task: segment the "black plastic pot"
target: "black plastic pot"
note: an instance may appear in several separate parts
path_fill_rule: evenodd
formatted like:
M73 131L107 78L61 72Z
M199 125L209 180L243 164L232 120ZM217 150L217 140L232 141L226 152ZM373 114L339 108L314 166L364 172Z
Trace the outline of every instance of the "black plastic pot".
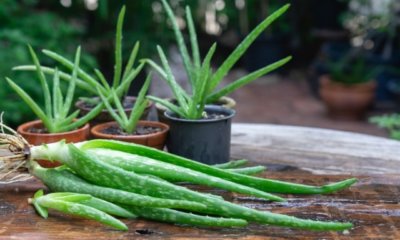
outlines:
M216 119L210 119L190 120L178 118L175 114L169 111L165 112L165 116L170 120L170 131L167 140L167 147L169 152L181 156L207 164L212 164L223 163L229 161L230 157L231 120L235 114L234 110L218 106L210 105L205 109L208 114L216 113L217 114L224 115L224 117Z

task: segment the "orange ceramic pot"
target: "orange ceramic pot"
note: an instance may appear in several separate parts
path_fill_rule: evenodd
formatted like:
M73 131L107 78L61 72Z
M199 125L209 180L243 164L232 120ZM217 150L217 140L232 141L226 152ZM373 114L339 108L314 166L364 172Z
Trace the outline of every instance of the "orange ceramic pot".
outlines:
M37 120L29 122L23 124L18 127L17 132L28 141L29 144L34 145L39 145L49 143L57 142L64 139L68 143L72 143L79 142L87 140L89 133L89 123L78 129L66 132L60 133L38 133L30 132L30 129L34 128L38 129L42 129L43 127L41 120ZM39 160L40 165L47 167L53 167L61 165L57 162L52 162L41 160Z
M112 126L117 127L119 125L115 122L109 122L101 124L94 126L91 130L91 134L94 138L116 140L134 143L143 145L155 148L162 150L164 148L168 130L169 130L169 126L165 124L159 122L149 121L138 121L138 125L144 126L157 127L161 129L161 131L154 133L143 135L116 135L112 134L104 133L104 130Z
M354 84L349 85L338 82L332 81L329 75L325 75L320 78L320 86L319 90L321 98L327 107L328 112L331 117L337 119L344 119L351 120L363 118L367 109L372 103L374 99L375 95L376 82L372 80L364 83Z

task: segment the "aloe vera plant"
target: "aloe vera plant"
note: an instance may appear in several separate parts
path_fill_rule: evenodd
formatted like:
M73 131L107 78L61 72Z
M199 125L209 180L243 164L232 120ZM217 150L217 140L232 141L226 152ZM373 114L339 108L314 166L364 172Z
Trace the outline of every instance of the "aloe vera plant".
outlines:
M114 72L112 84L110 84L100 70L94 68L95 77L90 75L81 68L78 67L77 73L76 84L79 87L94 95L98 95L99 92L104 96L111 98L114 91L120 100L128 90L132 82L144 67L145 63L141 63L135 67L134 65L140 47L140 43L136 42L132 49L129 59L123 71L122 70L122 31L125 12L125 5L119 13L116 30L115 49L115 59ZM54 60L66 68L72 70L74 66L73 62L55 52L44 49L42 53ZM36 65L23 65L12 68L13 70L34 71L38 68ZM72 81L73 77L72 75L64 72L58 71L60 79L68 81ZM53 75L57 72L56 68L41 66L42 71L46 74Z
M386 129L389 133L391 138L393 139L400 140L400 114L394 114L396 113L392 114L388 114L380 116L376 116L369 118L369 122L376 124L378 127Z
M162 48L157 46L158 53L161 61L161 66L149 59L146 60L161 76L167 83L171 89L178 104L174 105L167 101L150 95L148 98L164 106L181 117L187 119L198 119L202 117L204 113L204 108L207 103L211 103L245 85L270 72L280 67L290 61L291 56L287 57L253 72L231 83L224 87L217 89L218 85L255 39L271 24L280 16L286 12L290 5L288 4L279 9L259 24L236 48L227 58L217 70L213 71L211 67L211 61L216 49L215 42L211 47L202 62L201 61L196 33L191 13L190 8L186 6L186 17L190 39L190 46L192 54L190 55L179 27L172 10L166 0L161 0L168 16L171 21L180 53L182 57L188 80L191 87L191 93L187 93L176 81L173 75L166 56Z
M145 82L138 95L134 104L131 112L128 117L124 110L123 105L121 101L118 97L115 91L112 88L111 93L112 98L116 111L113 107L111 102L101 92L98 88L99 93L98 93L108 111L116 122L118 123L119 127L127 133L132 134L136 128L137 124L145 109L148 104L148 101L145 96L149 87L151 78L151 74L149 74L145 81Z
M64 98L60 86L60 72L56 69L54 70L53 81L53 87L51 92L45 76L39 61L33 49L29 45L29 50L32 57L39 80L43 91L45 103L44 110L20 87L15 82L9 78L6 79L11 88L19 95L39 118L49 133L57 133L69 131L79 127L85 124L94 117L101 111L103 106L99 105L91 110L87 115L79 119L76 119L79 113L79 110L69 114L73 98L79 69L80 53L81 52L80 47L77 48L75 56L75 60L72 67L72 71L67 92Z

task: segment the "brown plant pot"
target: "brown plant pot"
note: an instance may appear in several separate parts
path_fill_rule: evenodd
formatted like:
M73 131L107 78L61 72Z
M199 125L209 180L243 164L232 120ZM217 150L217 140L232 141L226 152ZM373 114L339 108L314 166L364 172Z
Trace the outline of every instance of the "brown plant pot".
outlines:
M35 120L37 121L32 121L25 123L21 125L17 128L17 132L28 141L29 144L37 146L38 145L51 143L60 141L64 140L68 143L74 143L83 141L87 140L89 133L89 128L90 130L89 124L86 124L82 127L78 129L66 132L60 133L38 133L30 132L30 129L34 128L38 129L42 129L43 125L41 120ZM50 168L51 167L56 167L62 164L56 161L52 162L45 160L38 160L38 162L41 166Z
M108 109L103 109L99 115L98 115L89 122L91 126L94 126L98 124L109 122L114 120L110 114L107 110ZM88 106L87 105L83 100L79 100L75 103L75 107L79 109L80 111L80 116L83 116L89 113L93 108ZM149 113L153 104L152 102L149 102L147 107L145 109L141 118L143 120L147 119ZM132 103L132 104L136 101L136 97L130 96L128 96L124 98L124 103ZM126 114L129 116L131 112L132 108L133 107L129 107L124 109ZM93 97L97 99L99 98L97 97Z
M330 117L337 119L350 120L354 120L363 118L368 108L372 103L374 99L375 95L376 82L372 80L364 83L354 84L348 85L337 82L332 81L329 75L325 75L320 77L320 86L319 90L322 101L326 104Z
M138 125L146 126L157 127L161 128L162 130L158 132L144 135L116 135L104 133L103 130L108 128L112 126L118 126L117 122L110 122L99 124L95 126L91 129L91 133L94 138L101 139L105 139L116 140L134 143L143 145L155 148L162 150L164 148L167 135L169 129L168 125L159 122L147 121L138 121Z
M235 109L236 103L236 101L232 98L225 96L223 96L216 102L210 105L215 105L224 107L230 109ZM168 118L166 118L164 114L166 111L167 110L163 105L156 103L155 106L157 112L157 116L159 121L168 125L170 124L170 122ZM165 99L174 104L178 103L177 102L176 100L172 98Z

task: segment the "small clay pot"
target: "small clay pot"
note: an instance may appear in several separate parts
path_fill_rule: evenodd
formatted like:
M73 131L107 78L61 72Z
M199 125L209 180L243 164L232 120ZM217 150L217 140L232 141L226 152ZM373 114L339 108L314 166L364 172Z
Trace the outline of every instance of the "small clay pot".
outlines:
M319 90L321 98L326 105L330 116L335 119L354 120L363 118L368 108L372 103L374 99L375 95L376 82L372 80L364 83L354 84L349 85L338 82L332 81L329 75L323 75L320 79L320 86Z
M64 140L68 143L74 143L84 141L88 139L89 133L89 128L90 130L89 124L86 124L82 127L78 129L66 132L60 133L36 133L28 131L33 128L42 129L43 125L41 120L35 120L37 121L32 121L25 123L21 125L17 128L17 132L28 141L29 144L37 146L38 145L51 143L60 141ZM62 165L57 161L52 162L44 160L38 160L39 164L44 167L54 167Z
M228 109L235 109L236 103L236 101L232 98L225 96L222 97L212 104L209 105L214 105L221 106ZM164 114L167 110L167 108L162 105L158 103L156 103L155 106L157 113L158 120L161 122L169 125L170 123L168 118L166 118ZM166 100L174 104L178 104L177 103L176 99L171 98L167 98Z
M91 126L94 126L98 124L103 123L109 122L114 120L112 116L110 114L107 109L103 109L100 113L99 115L98 115L89 122ZM80 111L80 116L83 116L89 113L93 108L94 107L88 107L86 103L82 100L78 100L75 104L75 107L79 109ZM143 120L147 119L148 115L153 104L152 102L149 102L142 115L141 118ZM124 102L132 103L133 105L136 100L136 97L131 96L127 96L124 98ZM130 107L131 108L126 108L124 109L125 113L129 116L131 112L132 108ZM98 97L94 97L94 99L99 99Z
M105 139L116 140L134 143L143 145L155 148L162 150L164 148L167 135L169 129L168 125L159 122L149 121L139 121L137 125L146 126L157 127L163 129L158 132L145 135L117 135L104 133L104 129L106 129L112 126L118 126L117 122L110 122L99 124L95 126L91 129L91 133L94 138L101 139Z

